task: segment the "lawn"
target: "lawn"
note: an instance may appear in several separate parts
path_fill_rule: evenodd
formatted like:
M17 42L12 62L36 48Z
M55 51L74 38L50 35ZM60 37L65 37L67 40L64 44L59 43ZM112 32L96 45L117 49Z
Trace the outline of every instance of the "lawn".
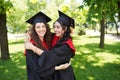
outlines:
M120 42L112 39L105 39L105 48L103 49L98 48L99 46L99 37L97 36L75 36L73 37L76 50L76 54L72 60L72 64L77 80L120 80L120 46ZM26 64L25 57L23 54L24 50L24 44L23 46L24 41L22 39L20 40L9 40L9 45L10 55L11 59L9 60L4 60L6 61L0 60L0 80L27 80L26 68Z

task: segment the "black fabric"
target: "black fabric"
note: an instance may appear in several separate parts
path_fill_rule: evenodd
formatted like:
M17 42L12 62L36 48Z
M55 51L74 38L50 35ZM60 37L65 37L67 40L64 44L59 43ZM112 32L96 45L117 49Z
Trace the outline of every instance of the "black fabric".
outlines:
M56 20L59 22L62 22L68 26L69 27L73 27L74 29L75 23L74 19L70 17L62 12L58 10L59 16L60 17Z
M41 56L39 56L31 51L32 50L29 50L25 51L27 52L26 58L27 68L28 80L76 80L74 74L73 70L71 66L64 70L55 71L54 68L55 70L55 66L57 66L61 64L67 63L69 62L71 58L74 54L67 44L61 43L63 42L58 41L58 42L50 51L46 50L45 50Z
M67 44L64 44L60 42L58 42L56 46L49 51L45 50L41 56L39 57L38 61L40 68L42 72L48 70L48 69L51 70L50 68L57 66L61 64L68 63L73 55L74 55L71 50ZM76 80L74 74L74 73L71 66L70 67L64 70L54 71L53 79L56 80Z
M26 56L26 62L27 70L28 80L40 80L37 72L37 68L35 67L37 67L36 63L37 65L37 58L38 56L34 54L33 53L32 51L28 50L25 52L27 53Z
M54 68L50 68L50 70L49 69L47 71L44 71L44 72L40 71L40 69L39 69L38 61L37 61L39 56L32 52L31 50L27 50L26 52L28 53L26 55L27 76L28 76L28 80L52 80L52 76L54 71ZM51 71L50 71L51 70Z
M66 69L62 70L58 70L54 72L54 75L53 80L76 80L74 75L72 67L71 66Z
M32 24L33 25L39 22L44 22L46 23L52 20L46 15L40 11L41 12L39 12L26 21L28 23Z

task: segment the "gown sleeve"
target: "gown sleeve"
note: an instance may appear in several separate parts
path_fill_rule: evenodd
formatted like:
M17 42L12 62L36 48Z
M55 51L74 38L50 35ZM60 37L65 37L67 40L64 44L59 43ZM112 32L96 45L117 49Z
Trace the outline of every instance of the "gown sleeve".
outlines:
M50 51L46 50L45 50L39 58L38 61L39 67L41 71L45 71L48 70L46 71L53 69L54 66L54 69L56 65L57 66L61 64L66 63L70 61L71 55L72 57L74 53L72 51L67 44L63 44L59 45L51 49Z
M26 54L27 52L26 57L26 64L27 72L28 80L41 80L42 77L42 80L52 80L53 73L54 71L54 67L47 69L49 70L43 71L41 73L41 69L39 69L39 65L37 64L38 62L37 61L39 56L32 51L30 50L26 50Z

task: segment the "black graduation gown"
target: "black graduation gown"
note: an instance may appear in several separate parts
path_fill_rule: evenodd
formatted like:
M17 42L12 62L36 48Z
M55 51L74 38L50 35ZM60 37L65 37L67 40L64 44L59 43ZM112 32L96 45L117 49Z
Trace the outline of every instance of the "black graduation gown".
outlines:
M55 71L52 69L56 66L61 65L59 64L69 63L70 60L72 56L73 57L74 54L68 45L64 43L60 42L58 42L50 51L46 50L45 49L42 55L41 54L38 60L38 63L40 67L38 68L40 68L42 72L50 72L49 75L52 74L53 74L53 80L76 80L74 74L73 70L71 66L64 70ZM49 74L43 74L43 76L47 76Z
M27 72L28 80L52 80L52 75L51 77L52 74L50 72L49 71L47 75L46 73L47 72L44 72L40 71L38 63L38 57L40 57L36 54L32 52L34 51L28 50L26 52L26 60ZM45 74L46 76L41 76ZM51 75L48 75L50 73ZM54 69L53 68L53 70L54 70ZM51 69L51 71L52 71L52 70Z

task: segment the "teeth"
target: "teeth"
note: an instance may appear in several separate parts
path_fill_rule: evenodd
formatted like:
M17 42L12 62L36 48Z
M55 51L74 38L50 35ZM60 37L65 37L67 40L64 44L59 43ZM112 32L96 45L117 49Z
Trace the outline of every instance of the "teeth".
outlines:
M43 33L45 32L41 32L39 33Z

